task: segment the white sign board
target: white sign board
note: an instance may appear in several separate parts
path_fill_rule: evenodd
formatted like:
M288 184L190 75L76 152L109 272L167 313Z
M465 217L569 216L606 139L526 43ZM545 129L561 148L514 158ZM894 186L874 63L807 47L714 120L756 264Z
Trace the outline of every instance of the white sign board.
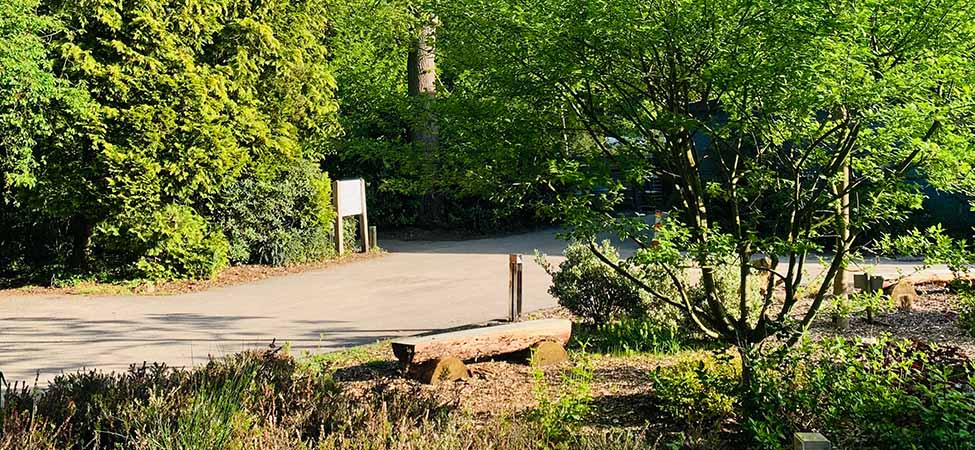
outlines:
M365 191L365 183L363 179L333 181L333 204L337 213L334 232L335 247L339 255L344 254L344 240L343 235L344 223L343 218L350 216L359 216L359 227L362 237L362 251L367 252L372 248L370 244Z
M362 214L364 210L364 202L363 183L361 179L356 179L352 180L342 180L337 182L338 215L342 217Z

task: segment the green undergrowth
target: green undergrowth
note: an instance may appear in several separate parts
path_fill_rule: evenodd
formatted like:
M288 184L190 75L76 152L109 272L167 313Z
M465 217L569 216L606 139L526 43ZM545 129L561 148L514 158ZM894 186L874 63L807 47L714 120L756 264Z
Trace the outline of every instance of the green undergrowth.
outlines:
M123 373L81 372L59 376L45 389L5 385L0 410L0 447L6 450L103 449L169 450L266 449L460 449L480 448L513 449L645 449L643 437L620 429L584 430L575 423L565 433L552 431L560 418L585 419L575 406L562 413L566 401L554 400L536 416L478 419L460 410L456 399L445 398L418 384L396 385L381 381L363 391L350 391L333 378L330 363L371 360L373 345L324 357L306 357L300 362L282 350L243 353L215 361L195 370L181 370L158 365L134 367ZM577 380L570 393L584 388L592 375L583 364L565 374L566 380ZM589 402L575 393L569 404L578 405Z
M666 325L661 325L653 321L644 319L627 318L598 325L581 324L573 329L573 337L570 346L574 348L584 348L589 351L597 353L616 355L653 354L673 354L693 345L677 328Z
M523 411L471 415L463 405L461 384L432 387L400 380L395 374L366 371L369 383L346 383L339 374L346 368L392 363L387 341L335 352L292 357L287 348L240 353L188 371L159 365L136 366L123 373L80 372L61 375L45 388L6 384L0 391L0 448L14 450L111 450L416 449L788 449L795 431L820 431L839 448L878 449L969 449L975 444L975 366L955 348L884 338L872 344L834 338L805 344L788 351L766 352L757 358L751 385L742 386L740 358L733 352L688 347L662 347L667 353L601 353L582 344L570 350L570 362L556 368L532 369L532 379L503 381L530 383L534 405Z

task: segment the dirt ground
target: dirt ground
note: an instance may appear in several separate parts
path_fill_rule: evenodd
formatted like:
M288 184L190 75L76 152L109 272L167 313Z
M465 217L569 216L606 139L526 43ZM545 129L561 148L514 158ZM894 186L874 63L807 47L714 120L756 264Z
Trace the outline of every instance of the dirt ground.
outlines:
M505 416L517 415L536 405L536 384L532 368L524 364L501 361L488 361L468 363L472 376L467 380L431 386L404 379L387 342L367 346L352 359L325 364L335 371L335 377L352 392L369 390L380 384L397 389L419 389L433 393L478 417ZM593 372L591 391L596 424L617 427L642 427L655 413L649 383L652 370L673 364L680 358L692 357L704 351L690 351L675 355L590 355ZM920 294L912 312L893 311L879 315L874 323L868 323L860 316L851 319L849 329L842 331L835 330L827 314L821 314L809 332L813 339L839 335L854 339L877 337L885 333L895 338L915 339L959 347L968 358L975 356L975 339L956 326L957 313L953 309L954 299L942 286L919 286ZM554 394L564 388L560 383L561 375L570 365L564 364L543 369L546 383ZM571 318L571 314L560 308L552 308L533 313L528 319L563 317Z
M875 338L885 334L898 338L935 342L940 344L958 347L964 355L971 359L975 358L975 338L956 325L958 315L956 303L958 298L951 295L943 285L933 284L916 286L919 294L910 311L893 310L879 315L873 323L867 322L863 315L852 317L848 329L838 332L832 324L828 314L820 314L811 328L813 337L835 336Z

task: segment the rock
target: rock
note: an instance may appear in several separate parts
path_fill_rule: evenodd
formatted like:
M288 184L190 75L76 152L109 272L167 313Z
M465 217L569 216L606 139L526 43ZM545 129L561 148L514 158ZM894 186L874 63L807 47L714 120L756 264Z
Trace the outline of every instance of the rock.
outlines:
M848 316L844 316L834 315L832 318L832 323L835 329L839 331L846 331L849 327L850 318Z

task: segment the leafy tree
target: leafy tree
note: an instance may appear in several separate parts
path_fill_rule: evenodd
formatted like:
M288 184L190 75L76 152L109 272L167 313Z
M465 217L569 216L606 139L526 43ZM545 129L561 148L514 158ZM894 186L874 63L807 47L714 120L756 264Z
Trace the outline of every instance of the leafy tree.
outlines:
M345 134L335 141L336 156L326 158L325 164L331 173L344 177L364 177L369 184L372 211L381 227L417 226L421 217L440 216L438 223L424 225L487 231L537 220L531 206L549 197L552 188L545 182L550 158L570 147L575 151L582 134L577 130L565 133L564 121L575 122L560 96L551 90L524 90L501 79L487 62L476 58L467 41L470 31L465 22L445 18L436 29L436 100L409 95L408 63L414 51L417 37L430 13L450 13L432 2L355 0L336 4L334 42L336 57L332 62L339 86L340 115ZM437 146L414 146L413 132L430 116L435 117Z
M793 342L809 326L828 297L835 277L864 244L863 234L879 224L904 218L906 211L920 206L918 187L905 181L908 174L930 175L943 165L973 160L971 120L975 79L972 48L975 5L968 0L844 2L734 0L720 3L697 0L632 1L628 0L519 2L470 0L444 3L443 23L464 21L474 55L521 89L556 89L602 152L597 159L564 158L553 163L558 179L577 188L560 195L559 210L578 238L592 240L597 232L610 229L640 245L635 255L621 264L601 258L624 276L651 267L667 270L679 295L670 297L643 283L648 293L684 312L700 333L740 348L745 383L750 379L752 354L773 334ZM660 244L652 245L649 227L640 219L614 214L628 185L656 176L675 187L680 199L668 228L654 236ZM820 286L812 293L811 307L799 307L811 254L832 244ZM681 281L677 272L688 265L700 269L700 283L692 287ZM748 282L758 276L766 286L759 295L749 295ZM852 218L843 220L843 198L851 198ZM733 275L732 289L723 288L722 273ZM768 265L754 263L755 254L771 257ZM785 299L776 300L775 286L782 285ZM852 168L850 182L842 182L847 164Z
M268 182L322 157L331 138L339 133L334 78L329 69L329 12L323 0L253 2L236 0L139 0L132 2L42 0L42 10L58 20L60 32L48 34L47 55L54 63L42 62L42 67L54 67L53 82L75 86L90 98L84 109L57 114L49 138L26 144L32 157L19 166L33 166L33 184L22 183L18 196L32 222L50 225L42 245L65 248L72 254L69 263L79 269L100 269L152 277L209 276L227 262L227 240L212 218L230 201L227 188L245 178ZM317 202L324 191L318 175L301 178L313 193L303 199ZM321 205L297 208L292 214L316 214ZM43 102L28 100L33 107L43 107ZM253 202L254 207L265 208L268 202ZM69 245L58 244L67 234Z
M33 159L32 147L38 136L48 134L50 127L41 109L58 93L58 82L51 71L50 64L47 60L42 35L55 25L49 18L37 14L37 1L21 0L4 0L0 5L0 68L0 98L3 103L0 109L0 139L2 155L0 162L0 195L5 206L10 194L8 188L34 184L33 167L37 164Z
M40 13L36 0L3 0L0 4L0 261L20 263L26 248L21 237L35 225L23 219L26 210L25 199L21 194L23 190L35 187L43 177L38 172L45 156L37 154L36 147L41 143L62 141L65 123L73 120L68 115L84 115L84 94L54 76L51 62L47 58L47 37L60 30L60 24L51 17Z

